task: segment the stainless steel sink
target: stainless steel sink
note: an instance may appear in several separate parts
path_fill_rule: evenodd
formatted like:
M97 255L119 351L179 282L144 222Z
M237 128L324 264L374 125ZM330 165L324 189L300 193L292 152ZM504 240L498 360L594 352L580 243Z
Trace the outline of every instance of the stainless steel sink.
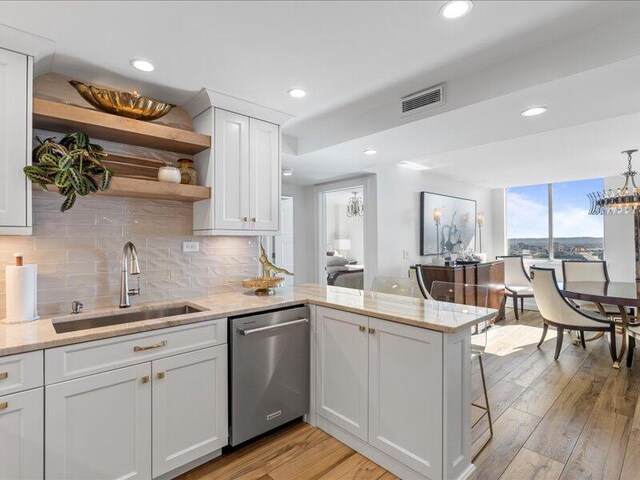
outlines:
M74 319L66 319L58 321L54 320L53 323L54 328L57 333L64 333L103 327L141 321L175 316L206 311L203 309L199 309L187 304L183 304L170 307L112 314L104 316Z

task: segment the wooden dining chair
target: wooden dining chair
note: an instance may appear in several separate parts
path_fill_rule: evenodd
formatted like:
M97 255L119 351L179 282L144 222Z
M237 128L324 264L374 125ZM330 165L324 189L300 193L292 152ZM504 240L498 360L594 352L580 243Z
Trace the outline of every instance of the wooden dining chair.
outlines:
M526 271L522 255L508 255L504 256L497 256L496 260L502 260L504 264L505 288L506 289L505 296L513 299L513 307L516 320L519 320L518 307L518 300L520 300L520 310L524 313L524 302L525 298L532 298L534 297L530 278Z
M474 285L435 281L431 285L430 291L425 291L428 299L440 302L456 303L457 299L464 298L473 298L475 307L488 308L490 292L495 295L504 295L504 290L501 285ZM493 437L493 424L483 362L483 357L487 344L487 332L498 314L496 310L495 317L471 328L471 360L478 359L484 398L484 405L471 402L472 405L484 411L473 424L472 428L476 425L487 415L490 435L480 449L476 451L474 458L480 453Z
M543 344L549 325L557 329L556 347L554 359L557 360L562 350L563 334L565 330L580 331L583 339L583 332L609 332L610 353L613 361L617 362L616 343L616 323L610 318L599 313L582 310L575 307L563 296L558 286L554 268L531 267L531 282L536 302L543 320L543 330L541 339L538 344L538 348Z

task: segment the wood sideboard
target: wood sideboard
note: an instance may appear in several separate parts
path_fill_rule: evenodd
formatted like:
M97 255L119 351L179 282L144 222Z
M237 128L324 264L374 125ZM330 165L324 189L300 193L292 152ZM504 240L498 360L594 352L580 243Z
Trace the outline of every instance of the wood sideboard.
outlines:
M504 285L504 266L503 261L497 260L477 264L465 265L454 265L446 266L427 264L415 265L410 269L421 268L427 289L431 291L431 286L434 281L440 281L460 284L477 285ZM499 319L504 318L504 302L500 299L504 296L500 294L499 289L489 289L488 307L500 310ZM460 290L460 295L455 300L456 303L471 305L476 304L475 296L472 291L466 290Z

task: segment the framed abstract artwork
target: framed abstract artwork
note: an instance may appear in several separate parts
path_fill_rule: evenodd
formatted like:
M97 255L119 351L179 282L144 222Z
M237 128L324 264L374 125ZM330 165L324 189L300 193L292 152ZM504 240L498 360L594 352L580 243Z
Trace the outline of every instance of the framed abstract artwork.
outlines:
M422 256L442 254L446 251L457 253L471 248L475 250L477 202L474 200L428 192L421 192L420 227L420 243Z

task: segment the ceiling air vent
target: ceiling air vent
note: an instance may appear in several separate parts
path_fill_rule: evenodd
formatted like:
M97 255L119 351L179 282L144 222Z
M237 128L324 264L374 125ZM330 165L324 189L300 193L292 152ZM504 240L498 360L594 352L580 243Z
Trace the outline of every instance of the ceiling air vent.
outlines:
M444 94L444 84L438 85L402 98L402 116L411 115L422 112L422 111L442 105L445 103Z

